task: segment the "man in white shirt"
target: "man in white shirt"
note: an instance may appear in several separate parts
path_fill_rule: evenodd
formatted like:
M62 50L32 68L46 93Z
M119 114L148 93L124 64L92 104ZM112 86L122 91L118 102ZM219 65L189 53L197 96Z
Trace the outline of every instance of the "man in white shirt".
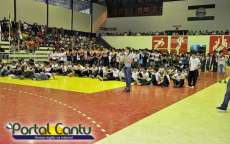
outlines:
M190 56L189 67L188 81L188 85L192 88L194 88L196 84L198 76L198 69L199 69L201 64L199 58L193 53L191 57Z
M218 57L218 73L223 74L225 74L225 69L226 59L222 52L220 52L220 55Z
M123 55L123 60L122 60L124 64L124 74L126 85L125 91L128 92L132 91L131 90L132 74L131 69L133 61L133 56L130 52L130 48L127 47L125 50L124 57Z

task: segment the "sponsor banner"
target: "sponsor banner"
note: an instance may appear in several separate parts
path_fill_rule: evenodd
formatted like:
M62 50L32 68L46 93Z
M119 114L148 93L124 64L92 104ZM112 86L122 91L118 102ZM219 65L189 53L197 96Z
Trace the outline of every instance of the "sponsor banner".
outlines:
M168 36L153 36L152 39L152 48L158 50L166 50L168 47Z
M176 36L171 36L171 50L176 50L177 53L182 52L184 53L187 52L188 48L188 36L182 36L178 35Z
M69 126L62 123L60 123L52 124L48 123L44 125L35 124L31 125L24 125L20 123L13 123L9 122L6 126L6 128L14 139L16 141L25 141L29 140L44 141L50 141L54 140L54 141L58 140L63 141L63 140L68 141L80 141L85 140L90 141L94 140L94 138L92 134L92 129L91 127L87 127L82 124L77 124L73 126Z
M230 46L230 35L212 35L214 36L210 36L210 39L209 52L212 53L215 51L223 51L224 54L227 54L228 53L227 50Z

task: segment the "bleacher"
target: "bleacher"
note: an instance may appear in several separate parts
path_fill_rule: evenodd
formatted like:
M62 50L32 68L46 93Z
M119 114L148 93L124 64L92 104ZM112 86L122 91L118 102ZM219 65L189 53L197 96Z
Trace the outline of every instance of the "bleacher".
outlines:
M31 59L32 59L37 62L41 62L48 61L48 57L51 52L52 52L54 48L50 47L39 47L35 52L31 53L28 52L24 50L16 51L17 52L12 52L10 49L9 42L7 41L1 41L0 44L0 59L3 59L9 61L17 61L19 59L25 59L23 60L27 61Z

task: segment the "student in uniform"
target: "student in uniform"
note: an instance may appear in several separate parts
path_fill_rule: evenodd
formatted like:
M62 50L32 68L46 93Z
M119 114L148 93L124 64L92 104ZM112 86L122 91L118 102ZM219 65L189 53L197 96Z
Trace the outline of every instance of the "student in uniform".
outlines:
M8 76L9 75L11 71L10 70L10 66L6 65L7 64L2 63L0 70L0 76Z
M118 68L113 68L113 74L114 80L119 80L119 74L120 72Z
M223 74L225 74L225 69L226 61L225 57L221 51L220 54L217 59L218 59L218 73Z
M100 67L98 79L102 81L108 80L109 75L113 74L112 73L108 67L104 66L101 68Z
M89 65L87 63L84 68L84 65L81 69L81 76L84 77L88 77L89 75Z
M138 75L138 83L137 84L142 86L146 85L150 85L151 83L151 78L148 71L145 69L141 69L141 70Z
M170 79L166 72L165 73L164 68L160 68L156 74L155 77L156 75L157 86L168 87L169 85L169 81Z
M137 68L134 68L132 74L132 80L134 83L135 84L139 83L138 82L138 73L139 73Z
M27 65L24 71L23 76L24 78L33 79L35 71L35 70L33 66L34 65Z
M211 57L209 53L206 58L206 71L210 71L211 59Z
M157 85L156 75L156 71L158 71L152 67L152 68L149 69L150 77L151 77L151 81L152 85Z
M84 67L80 64L78 64L74 66L74 68L75 76L82 77L82 73L81 72L83 68Z
M206 57L204 54L203 57L202 55L200 60L201 62L201 72L205 72L206 70L206 60L207 62Z
M185 76L182 72L181 70L176 70L173 76L172 77L173 83L175 88L180 88L184 86Z
M125 76L123 71L121 70L120 69L119 76L119 80L121 81L125 81Z

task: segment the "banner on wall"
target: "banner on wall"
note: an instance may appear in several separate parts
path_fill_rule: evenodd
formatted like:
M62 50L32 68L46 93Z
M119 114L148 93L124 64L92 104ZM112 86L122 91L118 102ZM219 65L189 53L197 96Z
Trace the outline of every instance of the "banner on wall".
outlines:
M157 50L161 50L169 48L168 47L168 36L153 36L152 39L152 48Z
M228 49L230 48L230 35L225 35L224 38L224 42L228 44L226 44L225 52L228 53Z
M210 39L209 52L212 53L215 51L223 51L224 54L227 54L228 52L227 50L230 46L230 35L214 35L216 36L212 35L214 36L210 36Z
M188 46L188 36L184 36L179 35L175 36L171 36L171 50L175 50L178 54L181 52L187 52Z

